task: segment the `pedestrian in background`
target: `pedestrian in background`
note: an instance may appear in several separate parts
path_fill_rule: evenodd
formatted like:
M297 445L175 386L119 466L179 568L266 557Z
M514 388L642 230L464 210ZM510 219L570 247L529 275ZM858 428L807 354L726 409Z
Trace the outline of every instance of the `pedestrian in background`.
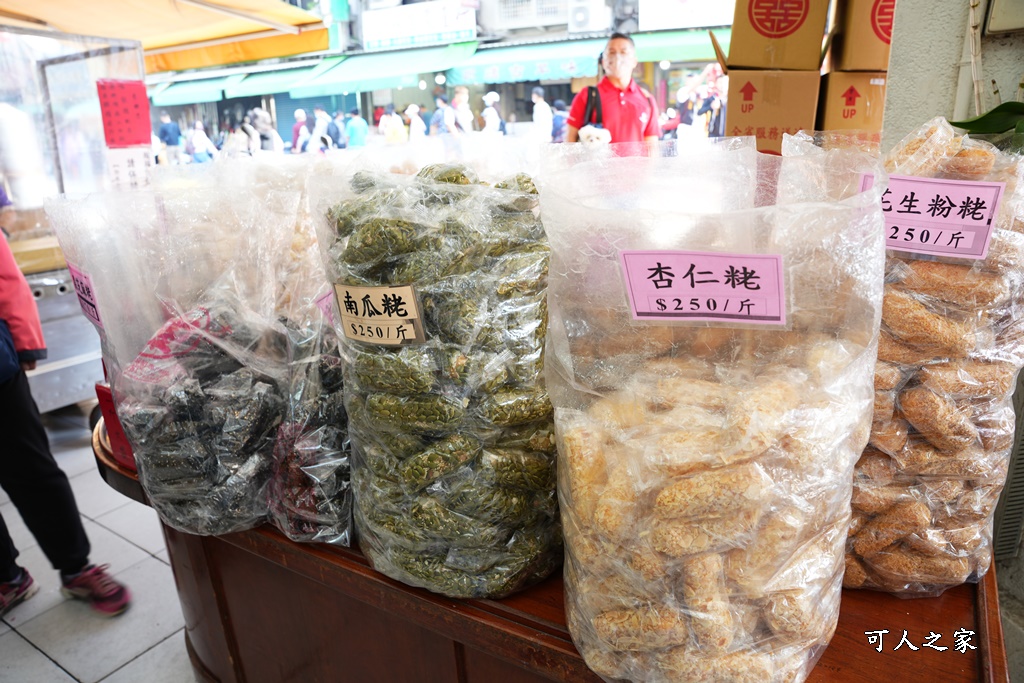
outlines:
M90 545L68 478L53 458L37 406L32 397L26 372L34 369L38 360L46 358L46 350L35 301L5 239L0 238L0 429L5 443L0 454L0 483L53 567L59 572L64 597L85 600L101 616L115 616L127 610L131 601L130 590L108 574L109 565L96 566L89 562ZM27 570L17 564L18 554L4 520L0 517L0 617L34 595L39 588Z
M167 163L171 165L180 163L179 156L180 156L181 132L179 125L170 118L168 112L163 111L160 116L161 124L157 135L161 142L165 146Z
M414 104L409 104L405 111L405 115L409 118L409 138L410 142L417 142L423 140L427 133L426 124L420 114L420 109L418 105Z
M533 88L531 97L534 104L532 118L533 122L532 133L533 138L540 142L547 143L551 142L553 131L553 113L551 107L544 99L545 92L543 87L538 86Z
M345 132L346 124L346 115L344 111L339 110L333 113L333 119L334 123L337 128L340 140L339 148L344 148L348 146L347 137Z
M455 86L452 102L455 116L455 130L464 133L472 132L474 129L474 116L469 105L469 91L467 86ZM448 132L453 132L450 127Z
M610 134L611 142L625 142L658 141L661 133L658 122L659 112L649 92L644 91L633 79L632 74L638 63L632 38L625 34L616 32L610 37L602 54L601 64L605 74L596 87L596 93L600 100L603 126ZM586 88L577 93L570 108L566 142L579 142L579 129L594 122L585 119L588 99L594 89Z
M449 105L448 98L444 95L438 95L435 99L435 104L436 108L430 120L430 135L438 135L450 133L458 133L455 123L456 122L454 109Z
M405 143L408 139L408 133L401 115L396 112L393 104L389 104L385 106L385 111L380 120L378 130L384 137L386 143Z
M715 81L709 82L708 95L701 105L700 109L696 112L697 116L706 116L706 129L708 138L720 138L725 136L725 125L727 110L726 94L728 90L728 75L720 75Z
M490 91L482 97L485 106L481 113L483 121L482 132L493 134L500 134L504 133L504 123L495 105L500 101L500 97L498 93L494 91Z
M295 122L292 128L292 132L291 153L296 154L305 151L303 146L308 140L310 131L306 126L307 114L302 108L295 110L294 114Z
M205 127L202 121L196 121L188 145L191 149L192 159L194 163L206 163L211 161L216 158L218 151L214 144L207 135L205 131Z
M348 140L348 147L352 148L366 146L369 129L367 121L362 117L359 108L353 108L350 112L350 116L346 124L345 129L346 136Z
M564 101L560 99L556 99L553 104L553 113L551 135L551 141L555 143L563 143L566 141L568 112Z
M311 138L307 146L307 151L314 152L322 152L337 147L340 140L340 132L323 105L318 104L313 107L314 118L313 127L311 133Z
M284 149L284 144L282 139L276 130L273 124L273 120L269 112L257 106L251 111L250 116L253 127L258 137L258 150L262 152L283 153Z

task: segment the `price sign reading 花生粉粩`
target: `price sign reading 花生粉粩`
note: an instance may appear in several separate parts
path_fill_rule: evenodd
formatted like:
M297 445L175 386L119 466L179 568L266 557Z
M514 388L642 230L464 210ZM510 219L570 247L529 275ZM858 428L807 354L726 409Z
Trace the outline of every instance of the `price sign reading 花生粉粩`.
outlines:
M366 343L391 346L426 342L425 335L416 295L412 286L397 286L363 287L335 284L335 288L344 334L349 339Z
M893 175L889 175L889 185L882 197L882 211L885 218L886 248L897 251L977 260L986 258L997 211L1006 183L995 182L965 181ZM862 180L862 192L873 184L873 177L867 174Z
M781 255L742 254L678 251L621 251L620 255L634 320L677 320L719 322L737 322L767 325L786 325L785 291Z

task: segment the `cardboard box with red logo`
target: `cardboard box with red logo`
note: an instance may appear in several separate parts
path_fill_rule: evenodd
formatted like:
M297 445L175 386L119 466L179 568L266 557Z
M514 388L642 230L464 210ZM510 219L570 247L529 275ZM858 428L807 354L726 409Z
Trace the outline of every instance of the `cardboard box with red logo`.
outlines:
M758 151L780 154L784 133L794 134L800 130L814 130L820 80L819 72L814 71L746 70L730 69L728 101L726 116L726 134L730 136L756 136Z
M888 66L896 0L843 0L837 8L838 30L832 44L830 57L832 66L836 71L886 71Z
M883 72L833 72L826 75L822 80L818 125L819 130L857 130L869 132L880 132L882 128L885 100L887 73Z
M728 60L729 68L791 70L805 70L818 69L821 62L822 43L827 24L829 0L736 0Z
M793 134L801 130L814 130L817 111L820 80L819 61L814 61L814 70L790 70L737 68L730 62L727 67L724 53L712 32L710 36L719 61L729 78L726 114L726 136L755 136L758 151L780 154L784 134ZM817 60L821 59L820 36ZM738 0L737 7L747 1ZM734 32L732 40L736 40Z

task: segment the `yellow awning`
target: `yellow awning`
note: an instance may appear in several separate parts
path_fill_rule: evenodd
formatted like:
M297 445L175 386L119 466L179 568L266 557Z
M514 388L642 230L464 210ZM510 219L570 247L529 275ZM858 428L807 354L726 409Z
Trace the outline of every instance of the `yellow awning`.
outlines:
M0 24L7 19L26 26L25 21L39 29L48 28L67 33L140 41L146 51L231 38L257 37L269 30L301 39L302 35L292 35L301 27L308 29L323 28L321 17L278 0L117 0L113 2L83 2L79 0L0 0ZM224 62L202 64L209 67ZM310 51L303 42L303 51Z
M324 28L315 28L311 30L304 30L298 35L279 34L245 40L240 40L201 47L188 48L145 55L145 69L147 74L168 71L178 71L261 60L327 50L329 46L328 30Z

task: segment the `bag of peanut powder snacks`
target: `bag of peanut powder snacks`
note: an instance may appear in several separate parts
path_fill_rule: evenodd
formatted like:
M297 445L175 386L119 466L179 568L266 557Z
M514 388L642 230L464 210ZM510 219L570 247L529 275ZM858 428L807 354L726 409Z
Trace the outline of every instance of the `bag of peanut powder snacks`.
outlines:
M958 133L943 119L937 117L909 135L887 154L885 163L892 180L883 200L887 254L882 325L875 376L875 405L870 444L856 465L853 502L854 516L847 552L845 586L887 591L904 597L934 596L960 583L980 581L991 564L993 515L1007 475L1016 422L1011 398L1024 357L1020 307L1024 290L1024 188L1020 158Z

